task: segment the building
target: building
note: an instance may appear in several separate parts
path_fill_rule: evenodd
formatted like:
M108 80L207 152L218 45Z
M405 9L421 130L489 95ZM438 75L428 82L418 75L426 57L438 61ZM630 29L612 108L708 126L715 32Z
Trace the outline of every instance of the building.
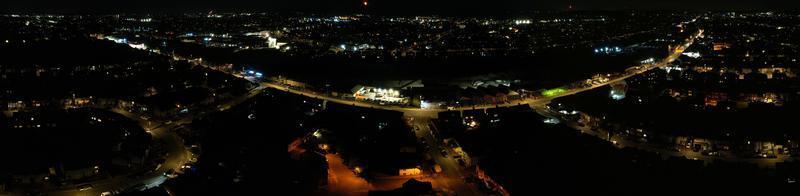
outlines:
M422 175L422 170L419 168L408 168L406 169L400 169L399 171L399 175L402 176L409 176Z
M358 100L374 101L390 103L394 103L397 104L406 102L407 99L401 95L399 91L392 89L387 89L371 87L363 86L357 86L352 89L354 97Z
M610 98L614 100L621 100L625 98L626 96L627 88L627 84L625 81L621 81L619 82L618 82L611 84L611 90L609 94Z

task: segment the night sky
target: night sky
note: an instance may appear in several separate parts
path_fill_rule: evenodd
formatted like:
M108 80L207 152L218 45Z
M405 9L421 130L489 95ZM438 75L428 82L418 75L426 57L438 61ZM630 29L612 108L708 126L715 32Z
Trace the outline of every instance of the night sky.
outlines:
M658 10L720 10L765 9L798 10L800 6L800 1L796 0L553 0L549 1L537 0L369 0L369 5L365 12L362 0L1 0L0 5L0 12L48 12L71 13L103 13L126 12L175 12L216 10L217 11L306 11L322 13L355 13L388 14L430 14L453 15L486 15L535 10L566 10L572 4L576 10L616 10L635 9Z

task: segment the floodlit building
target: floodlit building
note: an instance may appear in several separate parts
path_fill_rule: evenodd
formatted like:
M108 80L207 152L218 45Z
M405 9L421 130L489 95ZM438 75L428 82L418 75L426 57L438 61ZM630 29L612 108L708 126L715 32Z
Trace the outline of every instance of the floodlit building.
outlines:
M268 47L271 48L277 48L277 39L275 38L269 37L267 38L268 42Z
M621 100L625 98L626 96L627 88L627 84L625 81L621 81L616 83L611 84L610 98L611 98L614 100Z
M721 51L721 50L730 48L732 46L728 43L722 42L717 42L713 43L713 50L716 51Z
M406 98L401 95L399 91L392 89L387 89L371 87L362 86L358 86L353 89L354 97L358 100L377 101L381 102L396 103L402 103L406 101Z
M421 175L422 173L421 169L417 168L410 168L406 169L400 169L399 171L399 175L402 176L408 176Z
M282 42L277 42L277 38L269 37L267 38L268 42L268 47L274 49L279 49L283 46L287 44Z

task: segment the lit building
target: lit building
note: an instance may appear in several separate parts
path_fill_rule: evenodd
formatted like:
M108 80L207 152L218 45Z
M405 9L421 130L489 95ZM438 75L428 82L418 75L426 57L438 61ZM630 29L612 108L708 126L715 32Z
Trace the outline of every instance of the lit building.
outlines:
M421 175L422 173L421 169L417 168L410 168L406 169L400 169L399 171L399 175L402 176L408 176Z
M406 98L401 96L400 92L396 90L392 89L386 89L371 87L363 87L359 86L359 87L354 88L354 97L358 100L376 101L394 103L400 103L405 102Z
M720 51L724 49L730 48L731 47L730 44L722 42L717 42L713 44L713 50L716 51Z
M277 39L275 38L269 37L267 38L268 42L268 47L271 48L277 48Z
M705 96L704 101L706 106L715 107L717 106L719 102L727 101L728 100L728 96L727 93L719 92L712 92Z

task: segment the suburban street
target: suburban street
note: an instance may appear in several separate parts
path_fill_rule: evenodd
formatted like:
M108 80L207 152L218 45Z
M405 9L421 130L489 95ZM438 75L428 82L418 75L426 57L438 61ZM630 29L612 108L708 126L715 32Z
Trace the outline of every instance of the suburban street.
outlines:
M666 146L654 144L646 142L634 141L616 134L609 138L608 135L608 130L587 125L581 125L577 122L571 121L560 117L564 115L551 110L543 106L531 106L538 113L544 116L560 119L563 122L569 127L579 131L584 134L588 134L613 143L615 147L619 148L630 147L651 152L655 152L660 154L663 156L684 157L688 159L698 160L707 163L711 163L716 160L753 163L763 168L774 167L776 163L795 160L793 157L782 155L772 158L744 158L731 155L726 156L726 154L722 153L718 156L708 156L690 149L675 149L674 146Z
M328 192L338 195L349 196L361 196L368 195L368 191L372 189L372 186L367 181L360 177L359 177L343 163L343 161L339 155L331 154L326 154L325 157L328 163Z
M94 187L85 191L78 190L77 185L67 186L56 190L48 191L46 195L52 195L56 196L63 195L79 195L94 196L99 195L104 192L122 191L128 188L136 186L138 183L145 186L140 188L157 186L164 182L167 178L161 174L171 169L176 171L180 171L180 167L191 160L191 154L183 144L183 141L173 130L180 125L175 124L167 125L163 122L151 119L145 120L139 115L115 108L110 110L137 122L156 139L163 141L168 153L163 164L158 169L140 176L133 175L129 174L116 176L110 179L97 181L89 183ZM146 167L140 170L151 170Z
M105 192L123 191L138 185L145 185L137 188L157 187L168 178L162 174L171 169L175 171L181 171L181 166L192 161L192 156L182 139L176 134L174 130L185 125L191 124L193 118L219 111L227 110L259 94L266 87L258 87L252 89L244 95L233 98L221 104L216 108L211 107L207 108L202 108L186 116L170 122L153 118L144 118L140 115L117 108L113 108L97 107L100 109L106 109L126 117L137 122L156 139L163 142L168 154L165 158L165 162L156 170L146 172L145 175L119 175L109 179L96 181L83 184L91 184L93 188L86 190L78 190L78 184L58 188L53 190L44 191L47 195L62 196L73 196L78 195L95 196ZM11 193L8 195L24 195L24 193ZM146 167L140 170L151 170Z
M413 120L414 127L419 127L419 130L415 130L417 137L423 138L430 146L428 153L435 162L440 165L443 172L437 175L433 178L458 195L485 195L480 193L474 185L466 183L464 179L468 176L463 174L466 172L462 166L458 164L456 160L452 158L453 154L443 143L441 138L434 138L434 132L431 128L433 125L430 118L422 117L415 117ZM443 150L448 151L448 155L446 158L439 152Z

